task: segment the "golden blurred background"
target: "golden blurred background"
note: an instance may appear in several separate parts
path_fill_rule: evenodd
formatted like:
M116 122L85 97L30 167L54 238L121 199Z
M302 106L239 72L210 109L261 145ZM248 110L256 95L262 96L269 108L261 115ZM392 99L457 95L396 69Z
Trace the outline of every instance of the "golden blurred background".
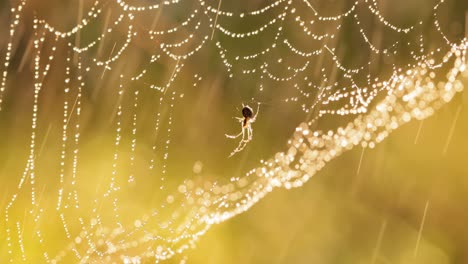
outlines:
M320 86L338 84L332 89L346 91L352 85L323 46L331 47L345 68L365 68L353 81L366 88L376 78L384 80L390 76L395 66L405 69L416 63L415 54L439 51L435 57L443 56L450 48L434 27L435 20L452 43L460 43L467 31L468 4L463 0L448 0L435 12L438 1L347 1L284 1L257 16L237 17L216 15L217 8L238 14L272 5L273 1L169 1L157 10L128 12L119 6L122 1L49 1L27 0L12 41L12 52L0 116L0 263L44 263L44 251L51 259L65 249L68 253L61 263L80 263L67 246L76 242L75 234L93 230L84 228L99 215L103 223L111 228L139 226L135 219L160 212L146 231L169 237L173 234L157 229L181 207L183 213L190 214L190 207L177 195L174 202L168 200L187 180L197 186L222 184L243 175L286 147L288 140L300 122L317 117L320 107L312 107L320 94ZM209 263L468 263L468 206L468 168L464 165L468 160L468 97L466 91L458 94L431 117L422 121L413 121L399 128L373 149L356 147L330 162L300 189L275 189L246 212L212 227L188 250L167 262ZM233 117L240 117L243 103L260 109L256 122L252 124L253 138L242 151L227 158L239 141L227 139L224 134L238 134L241 128ZM9 0L0 2L0 59L8 52L10 28L14 20L11 9L24 1ZM59 30L69 30L86 16L93 6L101 7L103 12L82 29L62 39L43 28L33 29L35 19L46 22ZM212 28L214 22L235 32L255 30L287 10L288 17L279 24L274 24L257 36L234 38ZM35 87L35 60L39 56L41 68L50 60L50 71L40 79L37 127L31 128ZM357 115L328 115L313 124L317 130L335 129L351 121ZM396 33L383 26L367 6L375 4L387 21L403 28L421 24L410 34ZM123 14L125 18L94 47L78 55L69 47L90 44ZM35 183L17 187L22 178L28 183L31 179L28 164L32 132L35 136L34 159ZM354 9L352 15L335 21L317 20L308 5L312 5L324 16L335 16ZM335 38L311 39L295 16L314 21L307 25L313 34L335 34ZM284 38L302 51L322 50L318 56L309 58L294 53L283 43ZM78 200L65 194L63 209L56 210L58 191L79 193L79 207L71 206ZM265 63L277 78L294 78L279 82L260 73L242 74L252 68L263 69ZM112 199L102 198L113 181L123 187L114 194L119 200L118 211ZM391 56L374 53L361 36L363 28L375 47L394 51ZM256 54L276 43L278 27L282 33L272 51L238 63L236 58ZM121 256L85 261L85 263L122 262ZM66 122L67 139L63 141L64 101L70 106ZM158 3L137 0L124 2L130 5L150 6ZM174 33L148 35L148 30L162 31L177 27ZM68 66L71 70L70 92L65 92ZM116 60L104 66L95 63L117 55ZM131 44L125 49L130 25L134 30ZM73 152L77 149L77 173L73 172ZM97 249L109 252L111 245L102 242ZM168 53L164 47L185 41L189 44L172 47ZM132 81L144 68L148 72L140 80ZM37 50L33 45L42 35L45 39ZM341 105L322 105L323 109L338 109ZM31 205L31 195L39 199L38 206ZM66 217L68 231L64 232L62 214ZM194 14L188 27L180 25ZM77 117L76 102L81 103L81 113ZM370 108L385 94L379 93ZM293 71L304 65L309 65L304 71ZM75 133L79 133L79 143L75 146ZM124 254L139 254L136 248ZM43 242L35 233L42 230ZM147 248L158 248L156 242ZM234 66L224 62L228 58Z

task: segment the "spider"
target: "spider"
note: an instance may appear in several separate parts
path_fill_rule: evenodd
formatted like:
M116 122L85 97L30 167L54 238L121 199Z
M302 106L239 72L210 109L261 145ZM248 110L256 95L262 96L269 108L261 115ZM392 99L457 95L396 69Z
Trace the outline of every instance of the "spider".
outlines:
M234 117L241 123L241 131L239 134L235 135L231 135L225 134L227 138L235 139L241 136L241 140L238 145L231 153L228 157L232 157L235 154L243 150L249 141L251 141L253 136L253 130L251 126L252 123L255 122L257 115L258 115L260 103L259 103L256 111L254 116L254 114L253 110L250 106L242 104L243 107L241 113L242 111L243 118L238 117Z

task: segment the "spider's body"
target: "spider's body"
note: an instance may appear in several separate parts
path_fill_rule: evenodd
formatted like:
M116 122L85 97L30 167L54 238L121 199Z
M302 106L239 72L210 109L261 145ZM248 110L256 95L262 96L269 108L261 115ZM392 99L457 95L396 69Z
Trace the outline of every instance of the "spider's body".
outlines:
M244 118L243 123L243 128L246 128L250 120L253 116L253 110L248 106L244 106L242 110L242 114Z
M254 115L254 113L251 107L243 105L242 112L243 118L236 117L236 119L240 121L241 123L242 130L241 131L238 135L227 135L226 133L226 137L231 138L236 138L240 136L242 136L242 138L237 148L233 150L233 151L230 155L230 157L239 152L243 149L250 140L252 140L253 132L251 125L255 120L258 114L259 106L258 104L257 110Z

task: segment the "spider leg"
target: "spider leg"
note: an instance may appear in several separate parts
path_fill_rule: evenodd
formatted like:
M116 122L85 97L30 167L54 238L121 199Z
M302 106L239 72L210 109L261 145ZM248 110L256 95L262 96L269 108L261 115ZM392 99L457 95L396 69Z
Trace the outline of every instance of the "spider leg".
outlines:
M242 141L244 137L244 127L242 126L242 122L241 124L241 132L239 134L235 135L230 135L226 134L224 135L228 138L232 138L233 139L237 138L242 135ZM237 118L241 121L243 121L243 119L239 118Z
M247 128L247 133L248 131L247 136L248 134L248 139L247 139L248 141L252 140L253 136L253 130L251 126L249 125Z
M226 134L224 135L228 138L234 139L237 138L243 134L243 132L238 133L240 134L234 135L230 135Z
M250 123L255 122L257 116L259 112L260 104L261 103L258 103L257 108L257 109L254 116L253 117L250 121L252 122Z
M237 153L243 150L247 144L249 140L245 139L249 132L248 133L248 128L245 128L243 127L241 132L242 138L239 142L238 146L233 150L229 156L230 157L231 157ZM246 132L247 129L247 134Z
M237 153L242 151L245 147L246 146L248 141L243 139L243 140L240 141L237 147L233 150L229 156L230 157L231 157Z

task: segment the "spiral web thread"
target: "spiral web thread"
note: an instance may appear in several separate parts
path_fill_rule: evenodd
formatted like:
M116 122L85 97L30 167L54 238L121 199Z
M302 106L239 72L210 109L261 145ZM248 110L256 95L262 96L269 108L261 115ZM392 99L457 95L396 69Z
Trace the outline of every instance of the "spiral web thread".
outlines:
M159 29L156 25L162 9L178 5L184 1L174 0L154 4L135 6L122 0L95 2L75 26L67 31L60 31L43 19L34 16L30 24L26 18L27 0L20 0L10 11L9 41L6 46L0 92L0 110L8 95L8 82L12 77L12 63L20 29L27 27L33 32L31 59L33 67L33 98L29 152L23 172L9 190L2 207L3 216L0 225L0 236L6 238L0 253L0 259L14 263L37 261L49 263L97 263L119 261L126 263L139 263L145 259L160 261L181 255L213 226L248 210L268 193L279 187L290 188L300 187L334 158L356 146L372 148L400 126L414 119L424 120L463 90L462 78L466 76L466 53L468 45L466 40L451 41L442 29L437 13L445 3L441 1L433 5L431 22L421 22L408 27L400 27L393 24L380 12L378 3L373 0L356 1L336 15L326 16L309 1L278 0L258 10L242 13L223 11L221 2L209 3L201 0L195 1L187 19L170 29ZM156 168L157 158L150 159L149 174L160 176L159 189L164 190L171 143L173 110L184 95L172 86L190 59L205 49L212 42L230 78L239 75L253 75L259 78L258 93L267 90L269 82L285 83L298 92L298 96L281 98L282 102L298 105L305 114L315 113L299 124L289 141L287 150L276 154L240 177L232 177L228 183L197 183L187 178L173 191L169 190L163 204L141 215L131 215L131 221L123 219L122 214L130 214L122 209L120 193L140 177L131 173L124 182L119 176L121 162L135 167L139 116L138 112L141 90L153 90L159 97L152 127L156 136L163 138L162 144L156 144L151 148L162 156L161 165ZM82 96L85 89L97 89L93 83L87 83L86 78L96 72L103 78L108 74L117 75L114 150L111 160L112 172L103 184L105 191L88 198L76 186L80 181L80 122L83 109ZM47 80L57 60L64 60L65 67L61 87L63 95L61 142L59 172L57 176L39 173L36 167L42 148L38 141L39 101ZM365 74L372 62L356 67L345 66L335 46L343 19L352 19L370 54L388 57L400 55L398 46L416 47L410 54L411 62L402 67L392 63L389 77L382 79ZM404 43L397 41L385 48L379 47L362 26L358 8L367 9L381 26L397 34L413 36L427 23L433 27L441 41L441 46L429 51L422 34L412 42ZM120 69L118 63L139 37L150 43L158 43L158 49L151 54L146 67L130 74ZM238 54L215 36L220 34L229 39L251 40L273 28L273 40L268 47L250 55ZM303 64L298 66L284 66L286 74L276 75L274 68L284 60L273 62L263 59L281 46L302 59ZM317 50L301 51L284 33L285 24L296 26L308 39L319 42ZM326 59L349 85L331 80L325 67L317 69L324 82L314 85L309 70L318 58ZM170 76L163 84L150 84L142 81L150 71L150 65L159 61L173 66ZM237 32L222 23L228 19L240 20L262 16L268 19L253 31ZM316 121L327 115L352 117L351 121L333 130L321 131L313 128ZM42 192L37 183L42 177L57 177L59 187L50 201L41 200ZM99 18L104 20L103 30L94 40L80 45L80 33ZM102 44L120 27L127 28L124 40L115 42L108 57L102 54ZM119 151L123 147L124 110L130 113L130 156L122 156ZM60 248L52 247L55 232L62 232L67 239ZM151 27L142 27L139 18L149 13L156 15ZM139 87L129 92L131 101L122 100L126 88L132 84ZM51 227L45 224L52 217L56 217L61 225ZM325 23L325 33L317 33L314 29L318 23ZM192 86L198 86L204 77L195 73ZM170 34L184 35L183 41L171 42ZM118 15L103 17L110 8L118 9ZM58 49L66 49L65 59L55 56ZM257 67L244 66L253 60L260 61ZM299 16L299 8L307 10L308 17ZM169 114L162 118L163 103ZM105 217L102 210L110 211L111 217ZM366 85L357 83L364 76ZM83 214L82 206L91 210Z

